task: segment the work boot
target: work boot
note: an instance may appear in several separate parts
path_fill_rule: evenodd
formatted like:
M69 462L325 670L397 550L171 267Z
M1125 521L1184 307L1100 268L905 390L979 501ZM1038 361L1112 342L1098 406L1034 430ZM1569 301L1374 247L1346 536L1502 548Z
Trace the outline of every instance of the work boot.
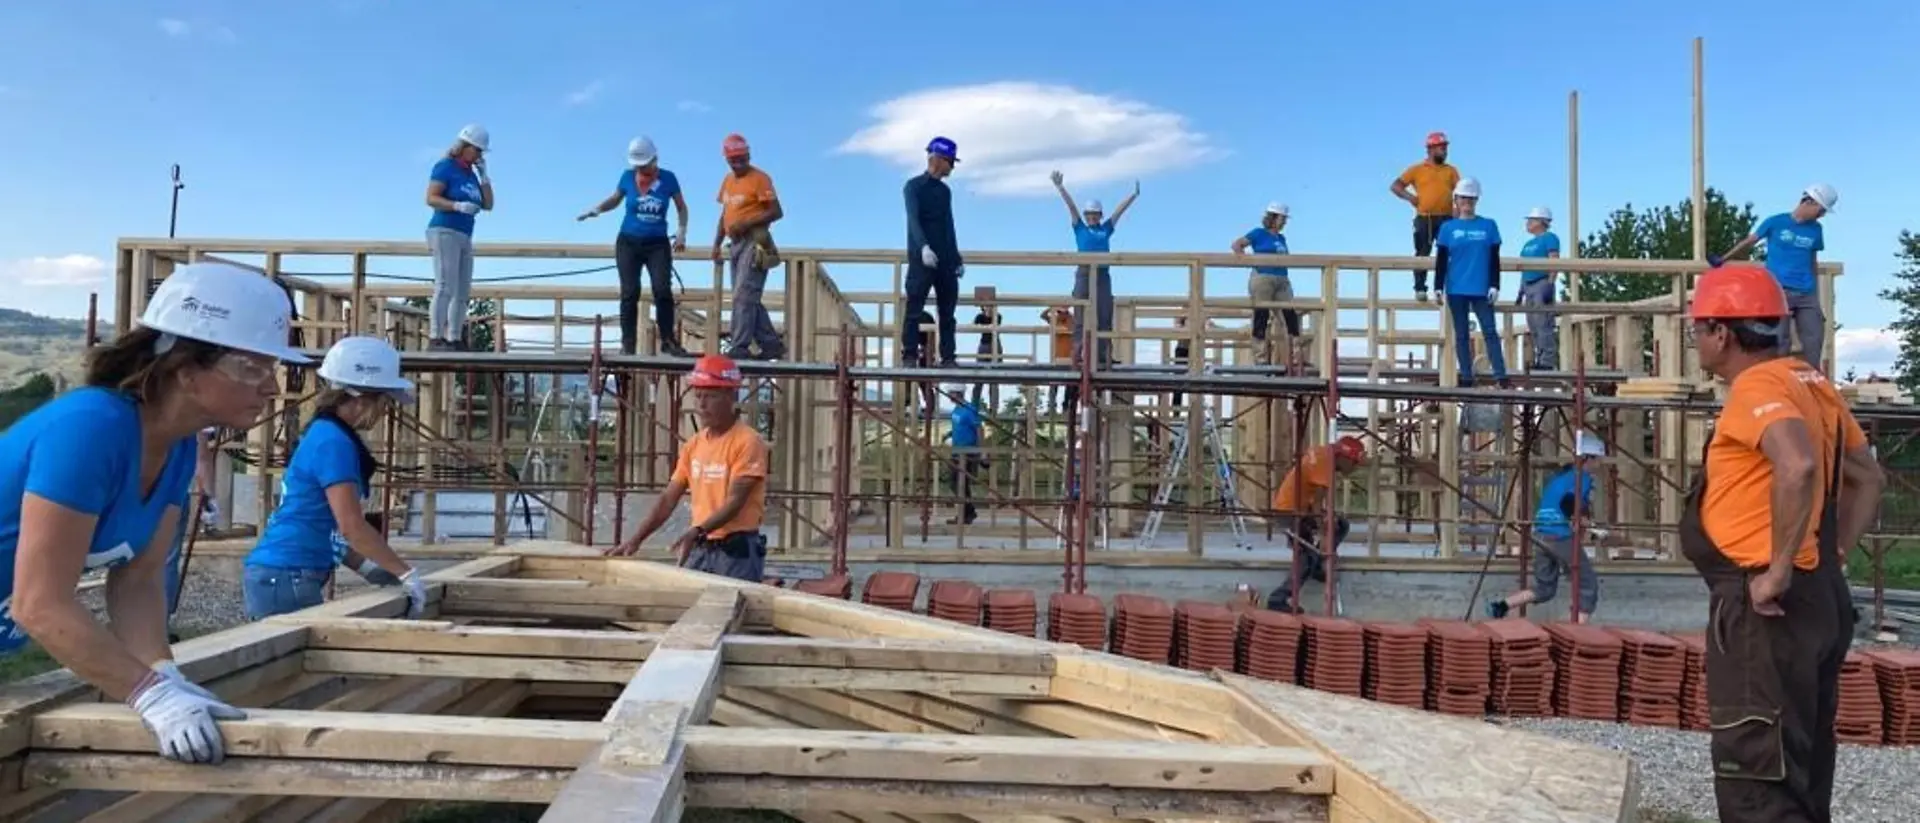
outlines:
M665 356L680 358L687 358L692 356L676 339L662 342L660 349L661 354Z
M1429 301L1429 291L1422 289L1415 292L1415 298L1418 302L1425 303Z

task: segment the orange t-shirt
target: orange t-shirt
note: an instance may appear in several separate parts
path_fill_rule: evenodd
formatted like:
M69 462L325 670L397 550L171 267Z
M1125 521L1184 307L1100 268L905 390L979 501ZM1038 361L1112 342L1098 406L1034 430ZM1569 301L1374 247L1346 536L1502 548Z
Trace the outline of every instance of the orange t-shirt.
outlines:
M731 485L736 479L751 477L760 480L736 515L708 535L716 540L732 533L758 530L764 517L769 448L759 433L744 422L736 421L725 433L715 434L708 430L696 434L682 449L671 480L686 483L690 491L693 523L699 524L725 505Z
M744 176L729 172L723 179L715 201L723 205L723 223L729 227L744 221L758 219L770 213L778 197L769 176L757 167L751 167Z
M1071 309L1059 307L1049 309L1048 318L1051 328L1052 355L1055 362L1070 361L1073 355L1072 327L1073 322Z
M1334 460L1331 446L1321 446L1308 451L1300 462L1288 472L1273 496L1273 508L1284 513L1303 513L1333 484Z
M1702 503L1702 526L1722 552L1737 565L1754 569L1768 565L1772 554L1771 513L1772 464L1760 448L1762 436L1769 426L1785 420L1802 420L1810 430L1819 468L1813 487L1814 519L1793 561L1798 568L1811 570L1819 565L1815 528L1837 465L1833 461L1835 427L1839 426L1847 451L1866 446L1865 434L1826 377L1796 357L1781 357L1747 368L1732 381L1706 453L1708 483Z
M1451 216L1453 191L1460 178L1459 170L1450 164L1436 163L1429 160L1413 164L1404 171L1398 180L1414 189L1418 214Z

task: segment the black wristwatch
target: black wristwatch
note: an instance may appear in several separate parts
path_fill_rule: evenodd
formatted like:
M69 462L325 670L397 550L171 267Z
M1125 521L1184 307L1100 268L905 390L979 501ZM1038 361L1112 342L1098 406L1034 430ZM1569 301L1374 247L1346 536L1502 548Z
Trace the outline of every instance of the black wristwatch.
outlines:
M711 530L697 524L690 527L696 539L702 540L706 539Z

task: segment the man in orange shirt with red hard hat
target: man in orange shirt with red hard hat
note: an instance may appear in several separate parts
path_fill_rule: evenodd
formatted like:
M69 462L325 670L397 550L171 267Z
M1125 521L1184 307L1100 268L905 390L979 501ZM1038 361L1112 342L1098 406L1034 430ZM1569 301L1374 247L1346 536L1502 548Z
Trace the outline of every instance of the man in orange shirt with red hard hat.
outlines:
M1710 753L1720 820L1829 821L1834 778L1839 675L1857 620L1844 570L1845 555L1874 520L1885 481L1862 430L1825 375L1808 363L1779 353L1778 336L1791 310L1776 278L1759 265L1718 266L1699 277L1688 311L1689 334L1703 369L1728 382L1727 394L1680 518L1680 547L1709 587L1705 668L1711 730Z
M757 431L737 418L736 399L743 382L737 363L722 355L705 355L695 363L690 377L702 430L684 444L670 481L635 534L605 554L623 556L635 554L643 541L666 522L684 494L691 493L691 525L674 540L673 548L683 566L755 583L763 580L766 545L760 530L765 511L769 447Z
M1347 518L1335 516L1332 545L1320 545L1317 536L1325 518L1321 502L1331 490L1335 475L1351 472L1365 457L1365 446L1359 438L1350 435L1341 437L1333 444L1308 450L1286 475L1274 494L1272 503L1293 550L1293 566L1300 570L1297 579L1325 582L1324 553L1336 551L1351 529ZM1267 608L1288 612L1292 586L1291 574L1289 581L1269 593Z
M1445 133L1436 131L1426 136L1427 158L1410 166L1390 184L1390 192L1414 207L1413 234L1415 256L1427 257L1433 254L1434 240L1441 226L1453 217L1453 194L1461 178L1459 170L1448 163L1449 139ZM1428 300L1427 269L1416 269L1413 273L1416 300Z

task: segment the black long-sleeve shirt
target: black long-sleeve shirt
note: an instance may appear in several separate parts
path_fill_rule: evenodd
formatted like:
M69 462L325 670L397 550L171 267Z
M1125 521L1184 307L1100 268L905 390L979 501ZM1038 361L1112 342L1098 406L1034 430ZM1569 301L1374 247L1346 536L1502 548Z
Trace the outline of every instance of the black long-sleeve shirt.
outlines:
M1446 284L1450 261L1447 247L1439 246L1436 250L1435 273L1434 285L1438 292L1445 294ZM1490 290L1497 292L1501 289L1500 244L1496 243L1490 247L1488 254L1488 281Z
M921 247L930 247L938 258L941 271L952 271L960 265L962 260L958 246L951 205L951 190L944 182L923 172L906 182L904 189L907 229L907 257L910 266L921 266Z

